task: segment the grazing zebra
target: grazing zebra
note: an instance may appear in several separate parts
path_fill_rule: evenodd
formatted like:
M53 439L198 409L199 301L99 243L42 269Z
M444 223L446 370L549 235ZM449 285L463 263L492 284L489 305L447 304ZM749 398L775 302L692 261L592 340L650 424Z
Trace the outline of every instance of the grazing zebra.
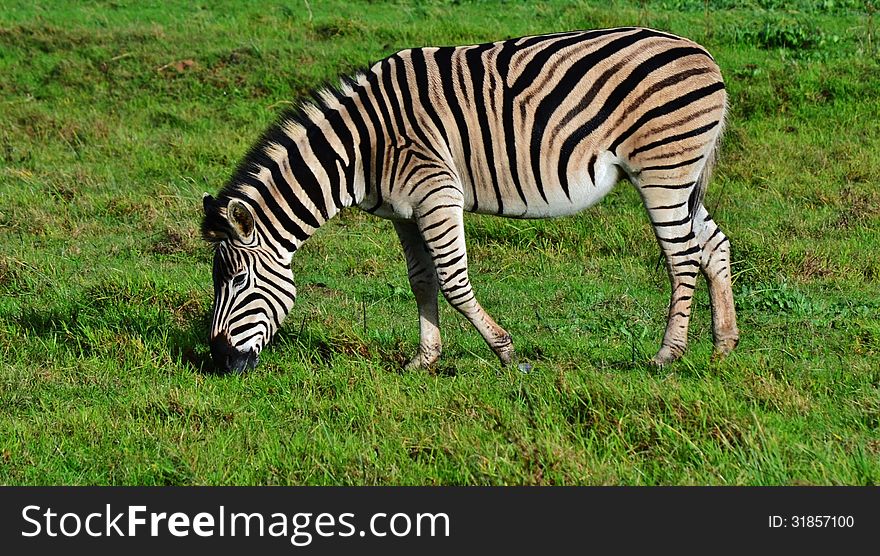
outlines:
M598 202L624 177L640 192L666 262L672 290L665 336L653 362L661 365L677 359L684 352L697 272L705 274L710 290L716 356L728 354L739 341L731 287L729 243L702 204L725 118L727 98L719 68L705 49L686 39L646 28L621 28L532 36L472 46L410 49L394 54L332 90L320 90L314 101L281 118L255 145L216 199L205 193L202 235L215 246L213 273L215 300L210 343L213 360L228 370L242 371L257 364L258 356L291 309L297 294L289 264L294 253L319 227L345 207L353 206L392 221L407 260L409 281L418 306L420 333L419 350L407 367L429 367L439 358L438 292L476 327L503 365L510 363L514 353L511 337L479 304L469 281L463 221L463 211L520 218L569 216Z

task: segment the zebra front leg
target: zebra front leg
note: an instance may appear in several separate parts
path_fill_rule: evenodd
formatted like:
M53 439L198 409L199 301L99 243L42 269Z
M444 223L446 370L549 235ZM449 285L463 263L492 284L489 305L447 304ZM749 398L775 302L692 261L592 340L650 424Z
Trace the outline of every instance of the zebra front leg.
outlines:
M730 265L730 246L729 241L709 215L702 203L695 212L694 227L701 251L700 267L708 282L712 312L714 351L713 357L717 359L726 356L735 348L739 340L732 289L732 279Z
M448 302L471 322L504 366L510 364L515 356L511 336L490 317L477 301L468 277L466 246L464 234L462 201L460 197L451 203L447 194L441 199L429 198L432 204L421 207L417 222L419 229L433 261L441 291Z
M420 339L418 353L406 364L405 369L428 368L437 361L441 353L441 338L439 328L438 299L439 286L433 261L417 226L409 222L393 222L407 261L409 282L417 303L419 315Z

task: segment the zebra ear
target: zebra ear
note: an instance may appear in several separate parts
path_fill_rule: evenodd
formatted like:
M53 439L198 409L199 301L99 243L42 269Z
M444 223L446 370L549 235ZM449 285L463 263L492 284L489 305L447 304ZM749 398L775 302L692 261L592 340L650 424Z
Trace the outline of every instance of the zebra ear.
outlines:
M209 193L205 192L202 197L203 203L203 208L205 215L210 214L211 210L216 204L215 200Z
M254 232L254 217L247 205L236 199L231 199L227 207L227 219L232 230L239 239L247 243L250 240Z
M204 218L202 222L201 229L204 240L211 243L215 243L227 239L229 234L228 231L229 227L225 219L221 213L217 201L209 194L205 193L203 196L203 202Z

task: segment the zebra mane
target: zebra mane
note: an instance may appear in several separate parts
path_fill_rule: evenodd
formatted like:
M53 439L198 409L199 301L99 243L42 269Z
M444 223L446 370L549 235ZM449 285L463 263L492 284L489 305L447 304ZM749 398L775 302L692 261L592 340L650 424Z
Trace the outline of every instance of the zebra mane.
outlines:
M297 127L307 129L315 124L315 119L329 109L330 105L350 95L365 77L366 71L359 71L352 77L342 77L336 85L328 83L315 89L303 100L293 107L284 109L252 145L213 201L214 206L212 210L207 210L202 222L201 229L203 238L210 243L215 243L225 238L229 228L228 223L220 210L226 206L230 199L239 197L238 192L240 185L244 183L261 167L266 167L273 162L268 153L273 145L283 144L284 140L290 138L287 130Z

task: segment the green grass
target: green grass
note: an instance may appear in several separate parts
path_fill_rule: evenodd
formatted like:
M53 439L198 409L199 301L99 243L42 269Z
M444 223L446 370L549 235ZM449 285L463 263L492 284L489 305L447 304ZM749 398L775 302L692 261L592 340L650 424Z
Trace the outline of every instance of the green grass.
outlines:
M22 2L6 0L0 20L0 484L879 484L880 468L880 72L874 8L861 2L708 1L627 2L361 2L319 1L259 3ZM654 26L691 37L710 48L725 73L733 106L722 160L707 196L708 207L732 241L741 344L729 359L711 364L711 328L705 283L700 280L689 351L683 360L659 371L645 364L662 337L669 284L637 192L622 184L599 205L574 218L530 222L471 216L466 219L473 281L483 305L513 336L519 352L536 366L530 375L500 367L475 330L444 303L440 312L446 352L433 372L402 372L400 366L418 342L416 310L391 224L356 211L345 212L309 241L292 262L300 293L298 304L256 370L242 377L211 374L205 344L211 301L210 250L198 237L202 191L217 191L250 145L278 112L323 83L407 46L470 43L541 32L631 24Z

